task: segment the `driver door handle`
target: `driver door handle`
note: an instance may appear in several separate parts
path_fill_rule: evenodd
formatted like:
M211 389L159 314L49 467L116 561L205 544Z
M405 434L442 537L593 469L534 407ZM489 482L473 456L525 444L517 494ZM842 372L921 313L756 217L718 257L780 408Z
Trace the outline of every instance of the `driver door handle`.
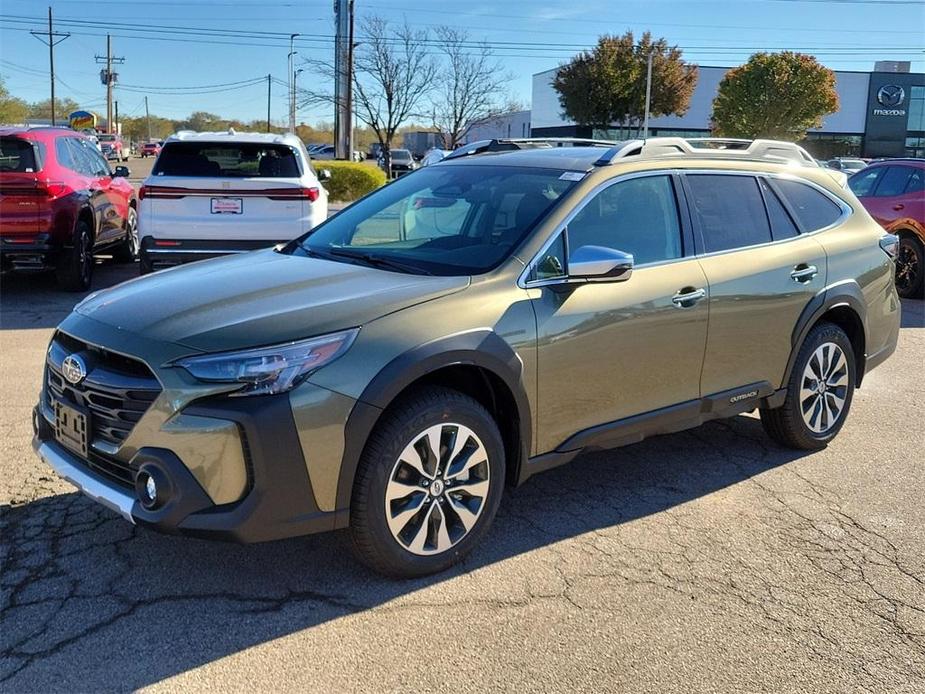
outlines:
M702 288L696 289L691 287L687 287L680 290L673 296L671 300L674 305L679 308L686 308L691 307L706 296L706 291Z
M804 283L810 282L818 272L817 267L814 265L801 264L796 266L790 275L793 280L797 282Z

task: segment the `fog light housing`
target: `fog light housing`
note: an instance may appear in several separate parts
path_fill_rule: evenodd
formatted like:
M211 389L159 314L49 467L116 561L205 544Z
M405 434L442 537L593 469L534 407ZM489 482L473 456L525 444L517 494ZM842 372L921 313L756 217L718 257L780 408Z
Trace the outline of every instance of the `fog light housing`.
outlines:
M137 474L135 480L135 490L140 503L147 510L155 510L164 506L170 496L170 485L165 473L154 465L144 465Z

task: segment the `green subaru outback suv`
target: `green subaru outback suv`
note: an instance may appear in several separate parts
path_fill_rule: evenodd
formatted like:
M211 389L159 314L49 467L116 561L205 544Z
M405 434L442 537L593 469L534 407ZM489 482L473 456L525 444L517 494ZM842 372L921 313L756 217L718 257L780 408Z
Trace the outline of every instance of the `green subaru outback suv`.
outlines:
M553 147L534 141L491 141L403 177L352 205L304 236L282 246L169 270L90 295L59 325L48 348L43 389L34 417L36 451L45 462L87 494L132 522L167 532L253 542L348 527L360 559L391 576L421 575L447 568L484 539L506 487L570 460L583 449L619 446L758 408L767 433L781 445L809 450L823 447L838 434L864 375L894 352L901 312L893 281L895 237L886 236L835 174L819 168L792 143L652 139L612 145Z

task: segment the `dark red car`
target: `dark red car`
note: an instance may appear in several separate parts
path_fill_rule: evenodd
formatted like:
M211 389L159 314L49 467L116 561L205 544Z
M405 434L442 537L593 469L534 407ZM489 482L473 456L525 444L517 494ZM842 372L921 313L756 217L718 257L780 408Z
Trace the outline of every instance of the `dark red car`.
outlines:
M874 163L850 177L848 184L870 214L888 231L901 237L896 262L896 284L899 295L905 298L922 298L925 284L925 159L894 159Z
M141 145L140 152L140 157L145 158L148 156L153 156L155 157L159 155L161 150L161 142L146 142Z
M71 291L84 291L90 287L95 253L112 254L117 261L133 262L138 248L136 202L134 187L127 181L128 167L118 166L114 171L89 139L69 128L0 128L0 271L55 269L60 286Z

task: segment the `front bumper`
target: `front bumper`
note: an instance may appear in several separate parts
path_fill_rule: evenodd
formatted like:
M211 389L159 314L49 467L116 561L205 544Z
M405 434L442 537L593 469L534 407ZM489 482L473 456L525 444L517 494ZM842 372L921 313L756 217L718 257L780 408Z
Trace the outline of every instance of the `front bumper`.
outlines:
M323 511L319 508L305 462L288 395L247 399L211 398L185 408L183 415L233 422L240 430L246 458L248 479L245 494L233 503L216 504L184 461L168 448L140 447L127 464L134 476L134 485L106 475L101 467L91 464L58 442L46 408L36 407L33 417L35 435L33 446L40 458L83 493L133 523L147 526L162 532L250 543L322 532L347 525L348 510ZM144 481L149 474L158 480L159 497L156 504L144 503Z

